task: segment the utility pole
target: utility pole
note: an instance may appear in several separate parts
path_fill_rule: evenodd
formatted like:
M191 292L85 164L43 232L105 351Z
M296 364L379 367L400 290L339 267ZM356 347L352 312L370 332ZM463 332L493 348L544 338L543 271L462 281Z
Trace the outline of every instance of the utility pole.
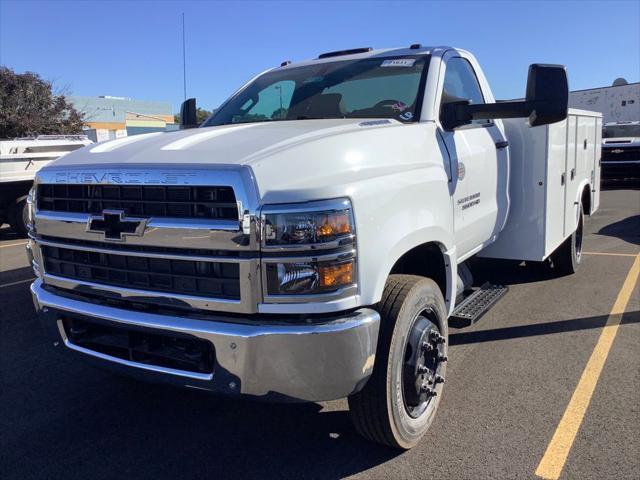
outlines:
M187 97L186 90L186 59L185 36L185 16L183 11L182 16L182 32L183 66L183 87L184 101Z

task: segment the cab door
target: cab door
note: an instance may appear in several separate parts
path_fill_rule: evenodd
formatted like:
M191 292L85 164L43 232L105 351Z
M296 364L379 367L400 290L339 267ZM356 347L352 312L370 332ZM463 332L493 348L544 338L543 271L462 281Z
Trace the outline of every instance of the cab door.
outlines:
M439 126L441 134L450 158L452 182L451 193L453 198L454 226L458 258L464 258L474 253L488 242L492 241L504 225L508 211L508 145L502 130L502 125L494 121L484 120L476 120L470 124L448 131ZM468 59L458 55L444 56L444 71L441 75L440 107L447 102L468 100L473 104L484 103L493 99L486 99L474 68Z

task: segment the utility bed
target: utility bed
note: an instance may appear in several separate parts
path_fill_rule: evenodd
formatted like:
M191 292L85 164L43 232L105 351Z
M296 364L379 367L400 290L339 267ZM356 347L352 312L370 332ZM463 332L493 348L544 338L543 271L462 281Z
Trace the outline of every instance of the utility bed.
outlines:
M583 195L589 195L589 211L584 211L585 216L593 213L599 208L602 113L570 109L567 120L538 127L529 127L524 119L503 119L510 148L510 178L509 183L510 209L507 223L495 242L479 253L479 257L539 261L546 259L567 238L576 230L580 203Z

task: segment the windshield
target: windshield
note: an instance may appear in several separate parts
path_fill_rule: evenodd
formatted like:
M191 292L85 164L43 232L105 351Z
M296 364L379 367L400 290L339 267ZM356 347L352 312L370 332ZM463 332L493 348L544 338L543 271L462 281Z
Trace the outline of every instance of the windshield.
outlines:
M603 127L603 138L609 138L632 137L640 137L640 124L630 124L626 125L611 125Z
M428 55L415 55L414 56L369 58L362 60L340 61L290 68L279 69L260 76L222 106L203 126L210 126L242 123L293 120L351 118L369 118L394 119L404 122L416 121L421 103L420 91L426 77Z

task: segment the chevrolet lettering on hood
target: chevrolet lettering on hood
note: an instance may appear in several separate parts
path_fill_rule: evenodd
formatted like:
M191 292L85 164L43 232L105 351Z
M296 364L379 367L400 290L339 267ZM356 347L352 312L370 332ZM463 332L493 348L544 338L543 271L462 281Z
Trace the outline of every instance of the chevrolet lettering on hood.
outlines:
M54 183L70 184L120 184L125 185L148 184L167 184L174 185L189 184L189 181L197 177L196 173L182 173L140 172L102 172L98 173L94 172L86 172L63 171L55 173Z

